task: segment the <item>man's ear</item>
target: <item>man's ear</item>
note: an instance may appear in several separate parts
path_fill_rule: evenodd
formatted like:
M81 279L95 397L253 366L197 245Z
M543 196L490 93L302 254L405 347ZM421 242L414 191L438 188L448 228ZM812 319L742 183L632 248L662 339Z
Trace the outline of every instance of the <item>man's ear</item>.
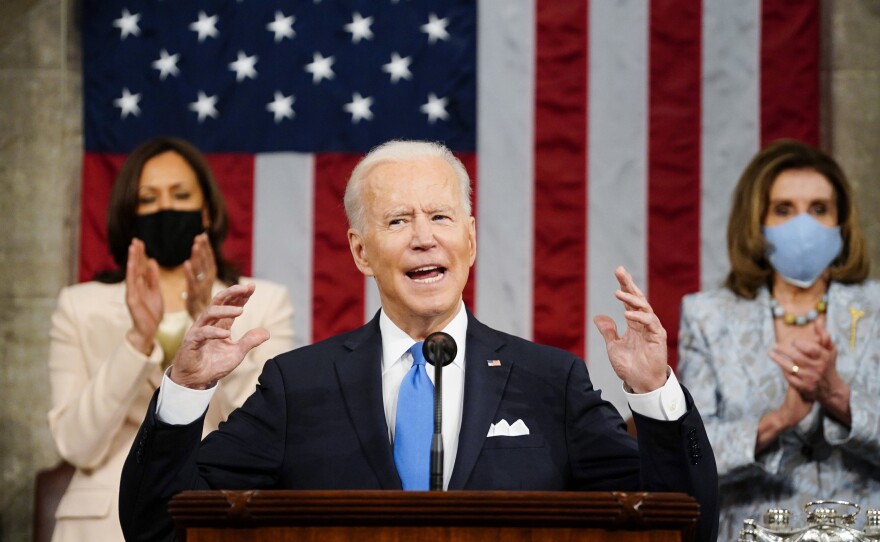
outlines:
M356 230L352 228L347 231L350 248L354 261L360 272L366 276L374 276L368 257L364 240L360 233Z

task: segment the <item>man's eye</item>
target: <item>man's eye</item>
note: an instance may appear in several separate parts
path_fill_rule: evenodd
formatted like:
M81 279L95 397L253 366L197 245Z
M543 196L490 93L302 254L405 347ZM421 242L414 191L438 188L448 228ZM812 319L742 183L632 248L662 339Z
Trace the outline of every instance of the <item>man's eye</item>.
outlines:
M450 217L446 215L435 215L431 218L435 221L450 220Z
M393 219L389 221L389 226L396 226L404 223L403 219Z

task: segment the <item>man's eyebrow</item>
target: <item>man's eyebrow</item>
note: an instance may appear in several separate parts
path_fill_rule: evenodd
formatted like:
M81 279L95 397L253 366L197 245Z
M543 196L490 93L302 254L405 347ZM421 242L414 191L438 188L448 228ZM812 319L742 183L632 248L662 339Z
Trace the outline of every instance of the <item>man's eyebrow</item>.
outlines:
M412 209L405 207L398 207L390 209L383 214L383 218L393 218L397 217L408 216L412 214Z
M438 205L429 209L428 211L430 214L439 213L449 213L454 210L454 206L448 205Z

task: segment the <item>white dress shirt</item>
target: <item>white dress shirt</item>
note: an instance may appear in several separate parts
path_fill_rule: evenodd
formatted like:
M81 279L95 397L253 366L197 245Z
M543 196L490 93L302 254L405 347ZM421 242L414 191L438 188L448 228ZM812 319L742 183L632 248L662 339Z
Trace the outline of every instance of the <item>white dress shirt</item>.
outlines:
M447 489L455 460L462 418L466 351L467 315L463 302L460 302L459 311L450 323L442 330L452 336L458 347L457 355L452 363L443 368L442 403L443 420L442 427L444 450L444 467L443 486ZM381 364L384 408L390 442L393 443L396 421L397 397L401 381L412 366L412 357L408 350L416 342L396 325L381 310L379 322L383 346L383 357ZM195 390L178 385L168 377L170 369L164 375L157 400L157 416L160 421L174 425L185 425L197 420L205 411L217 387L206 390ZM676 420L686 412L685 398L681 387L672 371L668 368L666 385L646 394L636 394L623 387L631 410L647 417L659 420ZM427 373L433 384L434 380L433 366L427 365Z
M455 360L442 369L442 438L444 451L443 472L443 488L448 488L457 451L458 441L462 418L464 390L465 357L467 326L467 313L461 301L459 311L450 323L442 330L453 338L458 348ZM416 341L401 330L382 310L379 321L383 347L382 375L384 408L390 439L393 445L396 425L397 397L402 380L411 367L413 360L408 350ZM426 363L426 372L434 384L434 367Z

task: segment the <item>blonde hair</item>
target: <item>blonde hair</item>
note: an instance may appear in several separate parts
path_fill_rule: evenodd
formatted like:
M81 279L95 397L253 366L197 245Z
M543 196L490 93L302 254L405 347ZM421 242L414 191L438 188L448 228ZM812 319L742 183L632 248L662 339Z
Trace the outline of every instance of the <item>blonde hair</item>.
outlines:
M392 140L377 146L364 156L354 168L347 184L344 196L344 206L350 227L362 233L366 220L363 202L363 181L377 165L390 162L406 162L422 158L437 157L441 158L450 165L457 177L461 202L468 216L472 214L471 197L471 185L469 176L463 164L447 147L435 142L412 140Z
M733 202L727 229L728 252L731 268L724 285L738 295L753 299L761 286L770 284L773 270L766 256L767 244L761 229L769 207L769 197L772 184L783 171L801 169L813 170L822 175L830 182L834 190L843 247L839 256L830 264L830 279L844 283L863 282L868 276L870 263L858 219L851 187L843 171L832 157L820 150L795 140L785 139L773 142L755 155L742 174L733 194Z

